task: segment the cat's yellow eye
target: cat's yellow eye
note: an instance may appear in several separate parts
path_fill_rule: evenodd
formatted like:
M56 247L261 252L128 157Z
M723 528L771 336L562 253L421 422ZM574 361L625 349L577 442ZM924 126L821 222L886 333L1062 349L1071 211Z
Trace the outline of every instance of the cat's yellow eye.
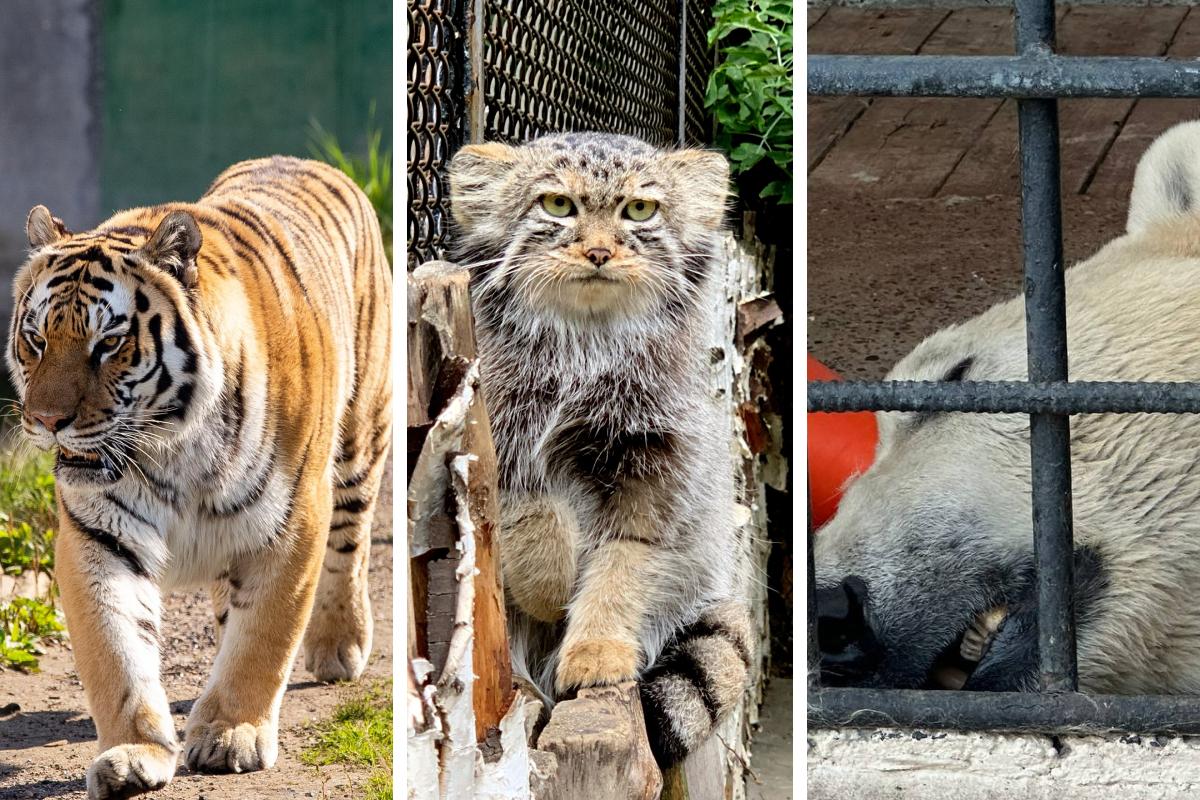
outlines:
M631 220L638 222L646 221L655 215L658 207L657 202L650 200L636 199L629 202L624 208L624 215Z
M546 212L555 217L566 217L571 215L575 209L573 202L567 196L560 194L546 194L541 199L541 205Z

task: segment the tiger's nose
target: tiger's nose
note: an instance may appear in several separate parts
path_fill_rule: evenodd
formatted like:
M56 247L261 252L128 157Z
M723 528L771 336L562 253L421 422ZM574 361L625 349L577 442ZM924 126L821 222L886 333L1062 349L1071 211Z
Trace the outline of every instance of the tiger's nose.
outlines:
M585 255L594 266L599 267L606 263L612 257L612 253L610 249L599 247L588 249Z
M30 416L44 427L48 431L53 432L57 432L65 428L74 420L74 416L69 417L64 414L49 412L30 412Z

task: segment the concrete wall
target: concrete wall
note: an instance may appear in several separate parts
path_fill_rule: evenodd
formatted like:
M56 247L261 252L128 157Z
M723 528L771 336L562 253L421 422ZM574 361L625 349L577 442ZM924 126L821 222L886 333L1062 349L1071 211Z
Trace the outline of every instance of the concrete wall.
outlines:
M10 284L26 250L25 221L30 208L38 203L46 205L72 229L84 229L99 222L99 105L95 1L91 0L4 0L0 39L0 318L6 327L12 303Z
M808 732L807 787L809 800L983 800L1017 798L1025 800L1182 800L1200 795L1200 742L1193 738L1122 735L1061 737L969 733L847 729L839 731L812 731Z
M240 160L276 154L309 157L312 121L334 134L347 152L364 153L370 106L376 105L374 122L389 147L392 141L392 6L383 0L203 0L102 0L101 64L105 80L102 117L101 202L106 216L121 208L197 198L223 169Z

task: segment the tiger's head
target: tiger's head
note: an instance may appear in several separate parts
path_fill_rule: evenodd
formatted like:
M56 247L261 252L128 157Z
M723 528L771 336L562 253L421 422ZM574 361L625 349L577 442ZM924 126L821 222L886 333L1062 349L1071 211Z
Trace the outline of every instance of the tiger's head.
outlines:
M64 484L103 484L117 481L139 454L165 446L182 431L201 384L204 355L197 323L189 302L198 282L196 259L203 240L195 219L185 211L170 212L152 229L134 225L102 228L74 235L42 205L29 213L26 230L32 253L14 280L15 303L6 357L20 401L22 427L32 444L43 449L58 448L55 475Z

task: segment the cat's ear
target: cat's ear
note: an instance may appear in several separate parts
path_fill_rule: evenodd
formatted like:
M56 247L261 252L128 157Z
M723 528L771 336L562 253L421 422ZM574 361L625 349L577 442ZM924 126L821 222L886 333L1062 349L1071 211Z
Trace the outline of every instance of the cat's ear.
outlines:
M199 279L196 257L203 243L202 234L194 217L186 211L173 211L164 218L150 237L135 253L147 259L151 264L173 275L187 288L193 288Z
M683 196L688 198L690 208L697 214L699 223L714 227L721 226L730 197L730 168L726 157L717 150L685 149L666 154L663 164L674 176Z
M519 152L517 148L501 143L487 143L462 146L452 159L449 166L451 209L455 219L462 225L469 225L479 214L494 211L497 185L505 180L518 164Z
M27 218L26 231L29 244L31 248L36 249L70 236L70 232L61 219L54 217L50 211L43 205L36 205L30 212Z

